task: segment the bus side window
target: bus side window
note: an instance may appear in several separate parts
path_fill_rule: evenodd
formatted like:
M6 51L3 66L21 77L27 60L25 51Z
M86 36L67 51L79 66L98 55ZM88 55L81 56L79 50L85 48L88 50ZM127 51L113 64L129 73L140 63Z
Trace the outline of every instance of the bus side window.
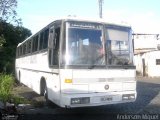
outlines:
M53 62L52 58L53 59L52 55L53 49L52 51L53 44L54 32L54 28L50 28L49 33L49 39L48 46L49 50L48 48L49 56L49 66L52 66L52 60Z
M44 33L44 38L43 49L46 49L48 44L48 39L49 29L46 29Z
M39 36L37 34L33 39L32 45L33 43L32 48L32 52L36 52L38 49L38 42Z
M47 48L48 43L48 39L49 29L45 29L47 30L41 32L40 34L40 38L39 49L42 50Z
M27 43L27 54L30 53L31 53L31 41L30 39Z
M58 62L59 58L58 60L59 55L58 57L59 53L58 55L59 51L59 44L60 32L60 28L58 27L59 28L55 28L54 31L52 27L50 30L49 41L49 65L51 66L58 65Z
M58 62L59 58L58 60L59 54L58 56L59 50L59 44L60 32L60 28L56 28L55 31L55 33L53 43L53 65L58 65Z
M19 49L19 56L22 56L22 46L20 46Z
M40 34L40 42L39 49L42 50L43 49L44 39L44 34L43 30Z
M25 55L26 53L26 43L27 42L23 43L22 47L23 45L23 53L21 54Z

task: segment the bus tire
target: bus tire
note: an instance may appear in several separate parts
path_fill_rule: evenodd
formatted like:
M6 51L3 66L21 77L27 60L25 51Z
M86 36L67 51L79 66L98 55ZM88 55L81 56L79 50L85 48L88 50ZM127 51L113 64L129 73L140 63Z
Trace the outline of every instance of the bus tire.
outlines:
M41 83L41 93L40 93L43 97L44 95L45 103L43 104L48 105L51 103L49 99L48 98L48 91L46 82L44 78L42 78Z
M44 91L43 95L46 100L48 100L48 92L46 82L44 86Z
M44 92L46 84L44 77L42 77L40 83L40 95L44 96Z
M48 91L46 83L45 85L44 92L45 104L47 106L51 105L52 103L48 98Z

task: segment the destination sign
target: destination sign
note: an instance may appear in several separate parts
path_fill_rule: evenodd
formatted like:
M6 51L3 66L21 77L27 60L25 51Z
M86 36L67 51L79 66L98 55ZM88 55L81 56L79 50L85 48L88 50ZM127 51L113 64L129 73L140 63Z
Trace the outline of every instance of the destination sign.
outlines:
M70 25L70 27L80 28L84 28L97 29L102 29L102 25L98 24L90 23L85 22L87 23L81 22L71 22Z

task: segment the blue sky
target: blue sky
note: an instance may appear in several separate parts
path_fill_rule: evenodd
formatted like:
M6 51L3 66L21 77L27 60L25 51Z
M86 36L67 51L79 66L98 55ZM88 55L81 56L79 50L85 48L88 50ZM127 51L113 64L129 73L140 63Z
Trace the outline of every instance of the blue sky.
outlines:
M87 17L97 19L99 16L98 0L17 0L18 2L17 12L19 17L22 19L23 25L25 27L29 29L34 33L38 31L46 25L48 24L56 18L65 17L69 15L74 15L78 17ZM103 18L107 21L119 23L126 23L131 25L135 33L160 33L160 0L104 0L103 11Z

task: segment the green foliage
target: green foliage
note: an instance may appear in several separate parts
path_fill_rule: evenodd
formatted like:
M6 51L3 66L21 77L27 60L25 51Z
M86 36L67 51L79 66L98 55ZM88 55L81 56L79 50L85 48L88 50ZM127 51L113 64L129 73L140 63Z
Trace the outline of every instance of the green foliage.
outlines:
M17 16L16 7L17 9L17 0L0 0L0 20L1 20L11 23L16 23L17 25L21 25L22 23L21 24L21 19L18 19Z
M14 71L14 65L16 53L16 48L18 44L19 43L21 42L29 36L31 35L31 31L23 27L18 26L14 26L11 24L7 23L4 21L0 21L0 36L3 36L3 39L5 39L5 42L3 42L3 47L0 48L0 72L2 72L13 73Z
M0 49L2 47L5 42L5 39L3 35L1 35L0 38Z
M14 81L14 79L12 75L9 75L2 73L0 75L0 100L5 101L9 101L11 97L11 91L13 87Z
M14 104L18 105L16 104L23 104L21 103L25 104L29 104L32 102L22 97L16 96L12 93L13 88L15 84L15 80L13 76L13 75L10 74L8 75L4 73L0 73L0 101L3 101L4 103L6 102L10 102L11 100Z
M16 53L16 46L25 39L29 36L31 35L31 31L21 26L22 25L21 20L22 19L17 19L16 6L17 8L17 0L0 0L0 72L14 73L14 65ZM19 26L15 26L11 24L15 24Z
M13 101L15 105L22 104L31 104L31 101L28 100L22 97L17 96L13 96L13 94L11 99L13 100Z

